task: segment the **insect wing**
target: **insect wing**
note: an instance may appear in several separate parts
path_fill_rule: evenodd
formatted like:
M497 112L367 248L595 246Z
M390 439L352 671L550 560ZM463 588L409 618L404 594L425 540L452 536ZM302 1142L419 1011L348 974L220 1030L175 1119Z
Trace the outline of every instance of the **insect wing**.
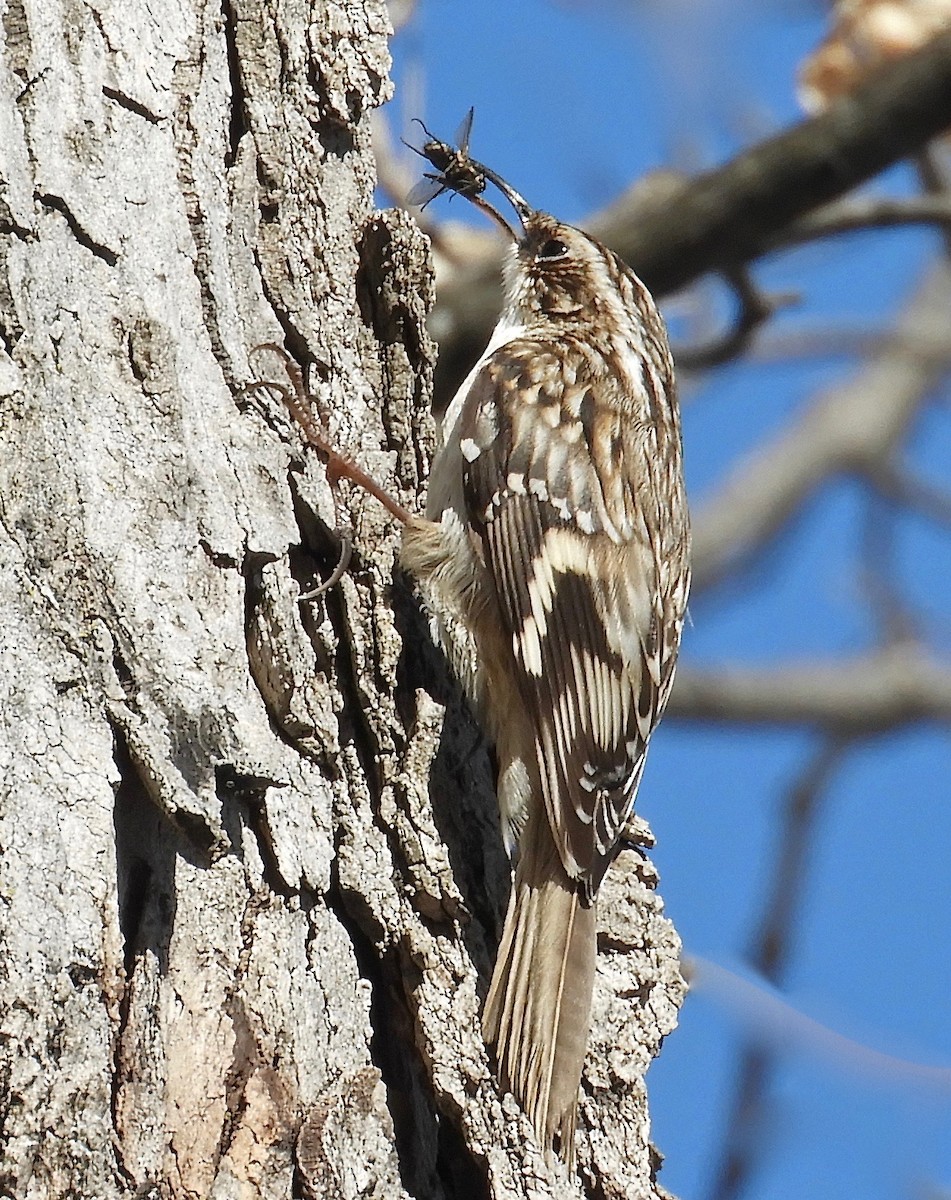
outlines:
M446 190L441 178L427 173L409 192L406 197L407 204L424 208L442 192Z
M455 144L458 148L460 156L464 158L468 158L469 150L469 143L474 117L474 106L470 108L460 124L455 135Z

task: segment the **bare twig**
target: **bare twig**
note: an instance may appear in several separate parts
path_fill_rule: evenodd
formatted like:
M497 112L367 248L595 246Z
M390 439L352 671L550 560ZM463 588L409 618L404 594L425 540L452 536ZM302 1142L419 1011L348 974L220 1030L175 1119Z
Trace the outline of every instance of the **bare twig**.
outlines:
M820 327L804 324L796 328L761 330L749 348L749 357L760 363L780 362L789 360L828 357L866 357L899 347L925 362L945 363L948 359L948 338L943 330L934 338L907 328L902 332L873 326L831 325Z
M883 496L912 509L934 522L951 528L951 493L890 462L884 462L876 465L869 475L870 482Z
M826 206L780 231L771 241L770 248L780 248L848 233L911 225L935 225L951 230L951 196L943 195L921 195L906 199L883 197L861 197Z
M861 561L860 579L863 597L877 626L878 640L886 644L916 642L920 632L907 599L899 585L896 561L897 506L872 490L864 496L863 510L858 521L858 538Z
M947 165L931 145L922 148L915 157L916 170L924 192L931 197L942 197L946 199L951 195L951 180L948 173ZM951 227L945 225L942 230L945 254L951 257Z
M951 1067L932 1065L885 1052L849 1037L810 1017L784 997L781 991L755 972L734 971L723 965L690 953L682 962L693 993L709 997L718 1002L760 1042L781 1051L794 1047L796 1051L818 1057L827 1065L832 1063L864 1079L914 1088L917 1094L924 1087L951 1094Z
M805 214L849 192L891 164L914 153L951 124L951 30L916 53L875 73L858 91L832 105L822 116L808 120L751 148L726 165L690 181L659 209L644 212L633 228L617 228L607 220L598 230L628 260L655 293L664 294L684 286L701 273L755 258L769 248L778 232Z
M850 380L819 397L798 422L737 469L720 491L697 511L694 521L694 589L710 586L736 564L772 538L811 493L832 474L850 471L863 473L888 460L927 396L946 372L951 358L951 326L946 315L951 307L951 269L942 261L933 268L898 321L896 339L882 347L876 357ZM905 346L904 336L926 338L936 349L943 339L944 357L933 354L925 358Z
M763 908L759 924L752 935L746 957L752 967L770 981L777 984L785 973L791 948L791 935L796 923L804 889L809 853L815 842L815 829L821 798L834 772L839 766L849 748L848 740L831 737L821 745L788 791L780 816L780 825L775 841L778 851L769 894Z
M769 896L764 905L759 926L752 936L747 958L753 968L770 982L779 983L784 973L792 944L792 934L802 901L808 857L814 842L814 832L820 801L834 770L839 766L849 743L830 737L818 749L788 793L775 843L778 849ZM711 1200L733 1200L743 1192L762 1147L764 1120L769 1104L768 1094L774 1054L767 1046L758 1041L749 1043L741 1055L733 1101L727 1114L722 1153L710 1193Z
M681 369L695 370L719 365L741 355L748 347L755 334L778 309L791 301L792 297L785 295L768 295L760 291L746 267L738 267L727 272L723 277L733 290L739 303L737 314L730 329L717 340L704 346L674 348L675 363Z

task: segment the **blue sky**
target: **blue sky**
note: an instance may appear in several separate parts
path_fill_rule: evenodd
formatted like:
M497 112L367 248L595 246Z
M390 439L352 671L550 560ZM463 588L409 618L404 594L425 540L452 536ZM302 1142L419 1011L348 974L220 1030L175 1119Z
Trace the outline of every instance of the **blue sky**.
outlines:
M701 170L797 119L795 67L821 37L824 5L789 0L636 4L421 0L414 21L394 43L396 97L389 114L398 133L417 115L438 135L450 139L470 104L477 110L471 148L536 205L573 221L599 208L642 173L665 165ZM862 743L838 766L824 794L783 998L797 1011L878 1051L951 1069L951 732L920 728ZM663 897L689 952L739 972L770 879L781 805L818 742L808 731L762 731L668 722L655 739L638 805L655 830ZM764 1152L746 1194L756 1200L798 1200L802 1197L920 1198L931 1188L951 1190L951 1095L894 1071L861 1074L818 1044L801 1046L781 1032L777 1073L765 1122ZM858 528L867 504L858 484L844 479L827 484L775 546L734 581L696 600L683 655L697 663L769 662L859 653L875 642L876 626L861 598ZM740 999L697 987L649 1077L655 1141L666 1157L661 1182L686 1200L706 1197L722 1140L738 1053L752 1024ZM739 362L684 384L685 449L691 502L698 508L736 462L856 365L845 357L812 357L791 363ZM930 233L905 230L804 247L757 266L756 278L769 289L800 292L802 299L775 322L777 331L867 325L881 329L914 286L936 244ZM910 516L900 522L895 568L913 612L936 655L951 658L951 532ZM920 421L909 443L909 462L951 491L951 413L947 388L941 402ZM911 172L897 167L875 188L907 191ZM466 205L438 200L429 213L470 220Z

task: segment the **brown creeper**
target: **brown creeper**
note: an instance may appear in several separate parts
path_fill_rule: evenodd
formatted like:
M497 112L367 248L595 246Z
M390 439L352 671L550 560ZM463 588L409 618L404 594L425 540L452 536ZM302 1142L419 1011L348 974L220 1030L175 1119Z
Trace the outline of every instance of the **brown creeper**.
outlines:
M496 173L440 142L439 180L449 190L457 179L493 182L513 206L522 229L516 233L475 187L457 189L501 224L514 242L505 266L506 304L487 347L449 406L431 476L426 520L412 519L404 527L401 559L429 596L441 638L499 755L498 798L505 841L516 862L512 894L483 1018L485 1039L495 1047L500 1078L532 1119L539 1141L571 1162L580 1076L589 1030L596 948L595 897L632 810L649 740L669 698L689 587L689 529L682 470L680 421L665 325L645 287L616 255L583 232L531 207Z
M662 320L645 286L610 250L579 230L531 208L502 178L468 156L469 112L458 151L431 137L422 151L439 174L428 176L426 192L457 191L497 220L514 242L505 266L506 304L489 344L450 404L432 469L426 518L412 517L353 463L336 453L308 413L300 373L284 358L293 390L270 383L283 395L311 444L326 454L332 479L347 476L374 494L404 526L401 559L429 599L437 632L498 754L498 803L504 839L516 865L512 893L483 1017L485 1039L495 1047L500 1078L530 1116L540 1143L572 1162L579 1082L588 1037L596 950L595 900L632 811L649 739L665 707L672 683L689 587L689 530L682 471L680 424L670 353ZM483 198L486 180L498 187L519 216L519 233Z

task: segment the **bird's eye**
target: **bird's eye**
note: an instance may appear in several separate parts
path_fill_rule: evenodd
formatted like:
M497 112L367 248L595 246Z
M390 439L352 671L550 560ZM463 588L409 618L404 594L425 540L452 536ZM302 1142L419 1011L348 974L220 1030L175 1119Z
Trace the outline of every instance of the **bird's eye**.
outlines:
M568 248L565 243L558 239L553 238L545 241L540 247L536 255L536 260L541 260L552 261L564 257L568 254Z

